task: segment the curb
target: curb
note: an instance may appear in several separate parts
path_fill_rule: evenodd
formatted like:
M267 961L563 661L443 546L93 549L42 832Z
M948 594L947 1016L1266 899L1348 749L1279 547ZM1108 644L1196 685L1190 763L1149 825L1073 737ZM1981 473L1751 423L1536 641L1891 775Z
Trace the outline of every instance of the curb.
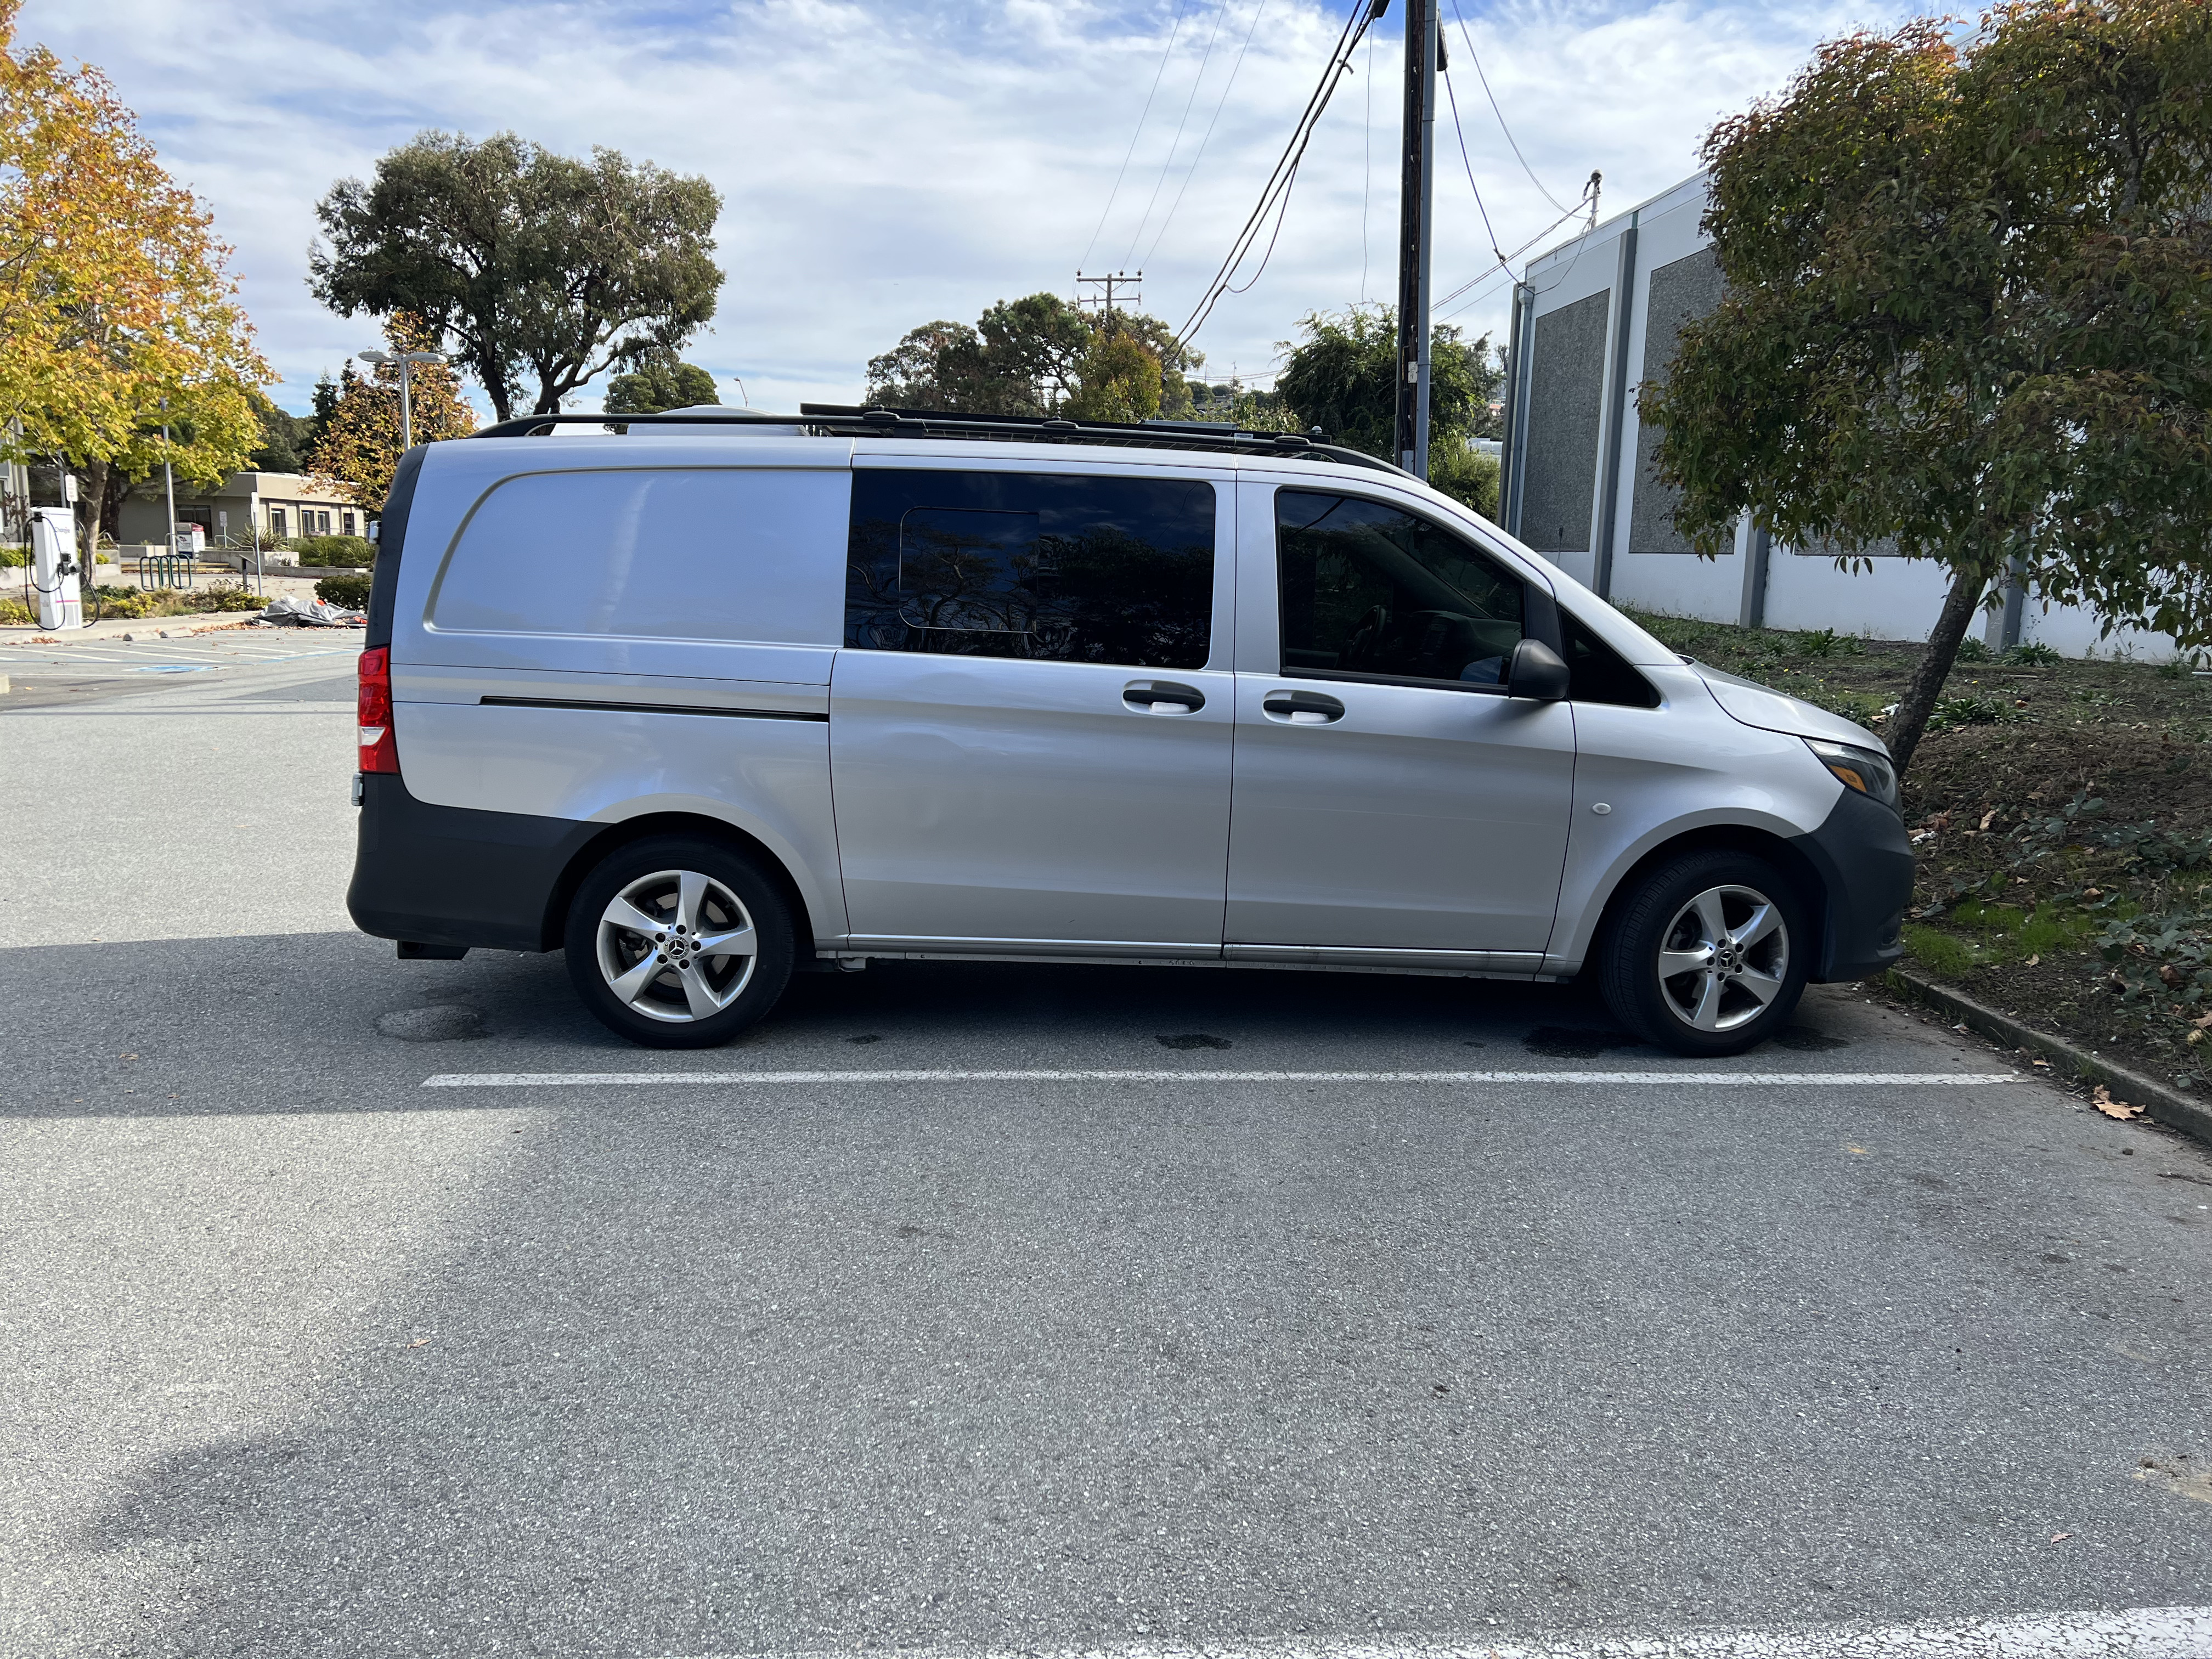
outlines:
M1904 998L1952 1017L1980 1036L2019 1048L2025 1048L2068 1066L2081 1079L2105 1084L2131 1104L2141 1105L2151 1121L2212 1145L2212 1108L2137 1072L2114 1064L2056 1036L2036 1030L1958 992L1899 969L1891 969L1871 981Z

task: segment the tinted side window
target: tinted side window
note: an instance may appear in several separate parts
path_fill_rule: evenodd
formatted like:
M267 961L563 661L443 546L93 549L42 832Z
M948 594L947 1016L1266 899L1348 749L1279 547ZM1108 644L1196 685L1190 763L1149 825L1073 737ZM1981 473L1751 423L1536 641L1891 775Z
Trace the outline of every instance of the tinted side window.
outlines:
M1115 664L1132 667L1200 669L1210 657L1216 511L1214 486L1205 481L861 468L854 474L845 641L854 648Z
M836 532L848 478L839 471L716 469L604 469L518 476L497 484L475 507L436 582L429 621L442 630L827 645L836 640Z
M1430 680L1468 686L1498 687L1522 632L1522 586L1462 538L1412 514L1370 500L1284 489L1277 496L1282 672Z
M1569 698L1575 702L1653 708L1659 706L1660 697L1650 683L1615 652L1571 616L1563 612L1560 618L1567 660L1571 672Z

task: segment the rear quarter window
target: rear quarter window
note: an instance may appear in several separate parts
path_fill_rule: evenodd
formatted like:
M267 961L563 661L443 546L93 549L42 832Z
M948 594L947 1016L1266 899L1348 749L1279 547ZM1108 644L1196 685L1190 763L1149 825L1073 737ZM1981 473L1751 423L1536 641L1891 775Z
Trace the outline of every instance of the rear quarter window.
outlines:
M851 475L841 471L637 468L529 474L501 481L477 502L453 547L430 596L428 621L438 630L835 645L840 635L845 526Z

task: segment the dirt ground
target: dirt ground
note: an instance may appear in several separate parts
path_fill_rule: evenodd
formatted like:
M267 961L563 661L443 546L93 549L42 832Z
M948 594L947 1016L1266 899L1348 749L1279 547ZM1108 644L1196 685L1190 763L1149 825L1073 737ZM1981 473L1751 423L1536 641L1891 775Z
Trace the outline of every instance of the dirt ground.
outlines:
M2156 665L2124 659L1983 660L1957 664L1904 784L1904 811L1921 861L1906 937L1912 965L1984 1002L2130 1066L2193 1089L2212 1087L2212 972L2197 982L2212 942L2202 923L2212 904L2212 677L2183 664ZM1923 649L1916 645L1733 627L1639 614L1638 618L1674 648L1853 718L1878 733Z

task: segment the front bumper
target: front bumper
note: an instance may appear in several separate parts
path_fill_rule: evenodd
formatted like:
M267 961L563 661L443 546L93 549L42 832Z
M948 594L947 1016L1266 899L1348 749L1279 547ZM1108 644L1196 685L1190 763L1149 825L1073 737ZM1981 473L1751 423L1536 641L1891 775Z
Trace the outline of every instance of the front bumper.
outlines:
M1883 970L1902 957L1901 924L1911 890L1915 860L1901 818L1894 810L1847 788L1820 828L1790 842L1819 873L1827 895L1820 957L1811 979L1822 982L1858 980Z

